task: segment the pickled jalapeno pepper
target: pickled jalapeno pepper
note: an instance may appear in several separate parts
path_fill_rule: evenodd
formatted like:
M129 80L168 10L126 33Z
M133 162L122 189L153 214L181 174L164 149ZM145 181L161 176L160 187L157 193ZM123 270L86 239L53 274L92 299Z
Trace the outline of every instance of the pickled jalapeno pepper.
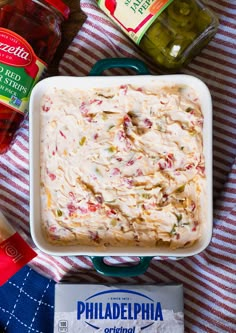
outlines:
M168 7L157 19L147 31L140 43L140 48L155 61L159 64L161 69L171 72L181 68L182 66L187 64L195 54L196 55L215 33L217 26L217 21L210 11L194 0L174 0Z
M156 63L157 67L161 72L174 73L190 62L194 56L198 54L201 50L210 40L216 32L218 27L218 18L199 0L154 0L153 2L142 0L107 0L98 0L99 7L135 42L149 59ZM109 11L113 3L113 12Z

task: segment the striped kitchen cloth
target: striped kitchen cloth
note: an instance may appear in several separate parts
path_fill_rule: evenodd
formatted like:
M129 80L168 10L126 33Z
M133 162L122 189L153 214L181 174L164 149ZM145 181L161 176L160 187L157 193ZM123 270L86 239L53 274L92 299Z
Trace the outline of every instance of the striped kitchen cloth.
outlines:
M188 74L196 76L207 84L211 92L213 100L214 145L214 228L212 240L208 248L200 254L192 257L177 261L165 260L153 260L147 272L140 276L129 278L105 278L94 271L90 259L84 256L72 257L53 257L45 254L36 249L38 255L29 265L38 272L57 281L72 279L78 282L105 283L157 283L174 281L183 283L185 294L185 333L231 333L236 332L236 159L236 9L236 2L232 0L224 0L212 1L208 0L208 4L219 17L220 25L217 34L207 47L182 72ZM116 57L134 57L145 61L152 74L157 74L155 67L149 64L130 40L121 33L98 8L95 1L89 0L81 0L81 9L87 14L87 19L82 28L69 47L60 63L60 74L83 76L88 74L91 68L98 59ZM19 132L16 140L10 151L0 157L0 207L8 219L28 241L33 247L29 227L29 176L28 153L28 121L26 118ZM113 257L107 259L109 263L133 262L136 258L128 257ZM125 74L125 70L111 70L112 74Z

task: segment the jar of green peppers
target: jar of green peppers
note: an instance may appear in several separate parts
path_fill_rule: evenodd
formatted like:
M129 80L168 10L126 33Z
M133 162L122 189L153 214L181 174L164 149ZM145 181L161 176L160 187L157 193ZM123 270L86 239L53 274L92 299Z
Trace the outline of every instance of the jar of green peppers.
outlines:
M212 38L215 34L219 24L216 16L201 0L98 0L98 5L110 18L114 22L136 43L146 56L156 64L158 69L162 72L172 73L176 72L189 63L202 49Z

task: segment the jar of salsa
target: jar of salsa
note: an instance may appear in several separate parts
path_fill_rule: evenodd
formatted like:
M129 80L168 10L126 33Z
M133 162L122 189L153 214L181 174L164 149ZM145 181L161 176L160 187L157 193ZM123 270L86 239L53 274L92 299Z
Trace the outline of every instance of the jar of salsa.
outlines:
M195 55L197 55L216 33L218 26L218 20L212 11L199 0L97 0L99 6L109 17L116 24L137 44L147 57L155 63L160 72L167 73L172 73L176 72L189 63Z
M33 87L52 60L58 46L61 40L61 24L69 15L69 8L60 0L17 0L9 2L1 7L0 12L0 152L1 154L7 151L18 128L28 110L28 105L30 93Z

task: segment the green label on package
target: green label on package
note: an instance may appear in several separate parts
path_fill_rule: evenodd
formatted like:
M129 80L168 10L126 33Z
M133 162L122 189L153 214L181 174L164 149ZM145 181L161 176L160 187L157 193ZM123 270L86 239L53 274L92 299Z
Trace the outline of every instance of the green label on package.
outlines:
M41 76L46 66L35 54L32 48L27 41L17 34L5 28L0 28L0 103L1 103L20 113L26 113L28 110L28 105L30 93L35 84Z
M111 20L115 23L138 45L147 30L152 24L155 20L163 11L163 10L173 2L173 0L99 0L98 3L99 7L108 15Z

